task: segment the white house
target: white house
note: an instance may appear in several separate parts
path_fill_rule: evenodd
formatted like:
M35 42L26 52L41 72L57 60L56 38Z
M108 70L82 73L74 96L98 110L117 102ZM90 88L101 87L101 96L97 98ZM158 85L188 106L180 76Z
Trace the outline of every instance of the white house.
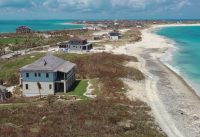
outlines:
M57 92L61 92L66 93L71 87L74 84L75 80L75 64L52 55L48 55L44 57L31 64L25 66L20 69L21 75L21 76L20 80L22 85L23 91L23 95L26 96L50 95L54 95Z
M119 33L120 32L115 30L109 33L109 35L110 39L113 40L119 40L121 38L121 34Z
M79 37L75 37L71 38L68 42L63 42L58 44L59 48L60 49L64 51L73 52L77 52L75 51L82 52L88 52L93 48L91 43L88 42L87 39Z

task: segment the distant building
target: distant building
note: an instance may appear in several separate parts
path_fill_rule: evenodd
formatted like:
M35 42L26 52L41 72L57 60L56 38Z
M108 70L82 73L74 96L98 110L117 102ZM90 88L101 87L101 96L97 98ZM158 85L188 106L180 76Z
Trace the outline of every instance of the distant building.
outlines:
M59 58L52 55L48 55L38 60L34 63L23 67L20 70L21 76L20 80L23 88L23 95L28 96L49 95L53 95L57 92L62 92L66 93L71 87L74 84L75 80L75 67L76 65L68 61Z
M68 41L63 41L65 42L61 42L57 44L60 50L65 51L67 52L68 50Z
M115 30L109 33L109 35L110 39L113 40L119 40L121 38L121 34L119 33L120 32Z
M63 42L58 44L59 48L66 51L85 51L87 52L92 49L92 44L87 42L87 39L82 38L78 37L74 37L72 38L67 42Z
M16 33L31 33L31 28L30 28L26 26L21 26L17 28L16 29Z
M98 26L93 24L89 24L85 25L86 26L82 29L89 30L93 30L93 31L97 30L101 30L101 27Z
M97 26L103 28L107 28L109 26L102 24L97 24Z

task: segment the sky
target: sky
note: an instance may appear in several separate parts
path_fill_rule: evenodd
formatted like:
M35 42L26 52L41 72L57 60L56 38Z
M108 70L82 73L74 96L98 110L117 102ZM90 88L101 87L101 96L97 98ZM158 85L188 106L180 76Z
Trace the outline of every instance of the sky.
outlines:
M38 19L200 19L200 0L0 0L0 20L9 20Z

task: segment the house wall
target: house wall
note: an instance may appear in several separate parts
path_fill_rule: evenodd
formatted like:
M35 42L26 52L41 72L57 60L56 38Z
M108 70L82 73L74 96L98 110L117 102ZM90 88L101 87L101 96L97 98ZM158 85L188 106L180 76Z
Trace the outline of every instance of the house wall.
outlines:
M92 44L88 43L89 44L81 45L70 45L68 46L68 50L75 51L86 51L90 50L92 48ZM86 46L86 49L84 50L83 49L84 46Z
M82 49L82 45L77 45L73 44L75 45L69 45L68 49L70 50L77 51L81 51Z
M31 31L31 29L19 29L21 28L15 30L17 31L15 32L20 33L30 33Z
M23 72L22 74L22 78L24 82L52 82L56 80L57 74L58 73L52 73L54 72L48 73L49 75L48 79L46 76L46 73L40 73L41 76L39 78L39 73L37 72ZM26 77L26 73L29 73L29 77ZM37 77L36 78L35 73L37 73Z
M65 80L63 79L59 81L56 81L58 76L57 72L53 73L47 73L49 74L49 78L46 78L46 73L40 73L41 76L39 78L39 74L37 71L37 77L35 77L35 72L29 73L29 77L26 77L26 73L24 72L21 74L22 78L22 83L23 95L28 97L33 96L38 96L40 95L38 85L38 81L41 85L42 89L40 90L41 94L41 95L45 96L47 95L51 95L55 94L55 84L56 82L65 84L65 88L63 92L67 92L72 85L74 84L75 80L75 68L72 69L72 70L65 74L66 75L66 79ZM50 90L49 86L51 83L52 88ZM28 84L28 89L26 89L26 84ZM63 74L64 76L64 73Z
M119 36L110 36L112 40L119 40Z
M48 95L54 95L54 82L40 82L42 90L41 88L40 93L39 90L37 82L23 82L23 86L22 84L23 90L23 95L28 97L35 96L39 96L41 91L41 95L45 96ZM26 84L28 84L28 89L26 89ZM49 85L53 86L51 87L53 88L49 89Z

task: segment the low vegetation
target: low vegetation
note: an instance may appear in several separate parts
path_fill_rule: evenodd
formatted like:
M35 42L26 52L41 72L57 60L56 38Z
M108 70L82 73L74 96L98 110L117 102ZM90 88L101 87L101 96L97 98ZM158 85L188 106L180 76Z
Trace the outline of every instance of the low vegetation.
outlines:
M71 90L73 90L66 95L75 96L81 99L87 99L86 95L85 97L84 94L86 92L88 85L88 80L77 80Z
M146 105L139 101L135 102L130 102L126 100L107 100L103 99L84 103L80 102L64 104L58 102L51 105L33 105L31 104L25 107L16 107L8 109L9 108L0 109L0 113L1 117L0 122L0 137L22 137L24 136L33 137L89 137L87 136L96 137L160 137L165 136L157 131L152 119L148 116L149 109Z
M134 29L129 30L122 34L122 35L121 39L120 39L116 41L105 40L100 42L94 43L94 47L99 47L103 45L113 45L117 47L120 46L127 44L134 43L140 41L141 41L142 37L140 36L142 35L140 31L134 28Z
M154 119L149 114L150 108L145 103L138 101L129 101L124 94L126 90L124 85L120 78L127 77L134 80L143 80L144 78L143 74L138 69L129 68L124 65L127 61L133 61L137 62L137 58L123 55L114 55L106 53L100 53L96 54L79 55L75 54L56 54L64 59L71 61L77 64L77 79L91 79L94 84L94 93L97 94L97 99L86 101L69 101L58 100L53 97L49 97L45 100L38 100L33 103L29 102L25 105L21 104L18 106L12 106L0 107L0 137L23 137L21 136L37 137L103 137L166 137L165 136L154 123ZM8 61L2 62L2 67L6 67L5 71L12 73L17 73L18 69L17 68L29 63L44 55L40 54L23 61L27 56L22 57ZM87 80L82 80L74 90L75 91L67 94L78 96L85 100L83 97L84 90L87 86ZM11 63L15 63L18 62L16 67Z
M2 52L5 47L9 47L10 50L15 51L22 49L35 48L33 47L43 46L41 45L47 44L47 39L43 38L45 37L41 37L33 35L31 36L11 37L2 38L1 36L0 41L0 50L1 48Z
M58 31L42 33L38 33L22 34L14 34L16 33L10 34L0 34L0 55L2 55L6 53L5 48L7 47L12 51L17 51L25 49L38 48L39 48L46 45L55 46L58 42L65 41L69 40L71 35L80 35L86 38L89 38L93 31L83 30L67 30L63 31Z
M137 59L135 57L131 57L123 55L114 55L107 53L97 53L99 54L94 54L82 56L78 58L74 58L70 61L77 63L77 77L82 79L90 79L99 78L99 82L103 85L99 94L100 95L101 94L108 97L109 95L117 92L121 92L124 87L124 86L123 82L119 80L119 78L126 77L128 77L134 80L140 80L144 79L144 75L138 70L133 68L128 68L124 66L124 62L131 61L135 61L136 63ZM65 55L67 54L58 55L66 60L70 59Z
M0 38L0 43L1 45L6 44L4 45L9 44L23 43L26 39L22 37L13 37L9 38L5 37L6 38Z
M26 65L35 61L44 55L45 54L35 54L32 56L28 55L19 57L20 58L14 58L10 60L5 60L1 59L0 62L0 80L6 82L8 86L9 85L15 85L19 83L19 68L20 68Z

